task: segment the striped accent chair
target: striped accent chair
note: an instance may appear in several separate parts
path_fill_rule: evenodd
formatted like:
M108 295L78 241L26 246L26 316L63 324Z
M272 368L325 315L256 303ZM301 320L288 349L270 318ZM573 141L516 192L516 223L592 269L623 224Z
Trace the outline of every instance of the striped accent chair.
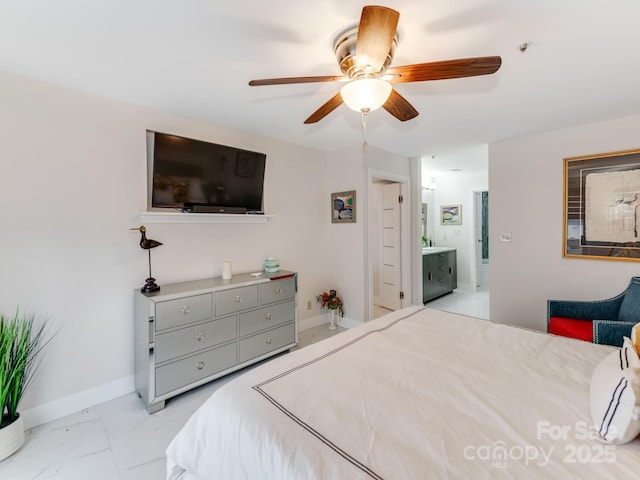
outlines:
M547 332L553 334L574 338L601 344L606 344L620 347L623 343L623 336L631 336L631 329L635 324L640 322L640 277L632 277L631 281L625 291L609 299L592 301L547 300Z

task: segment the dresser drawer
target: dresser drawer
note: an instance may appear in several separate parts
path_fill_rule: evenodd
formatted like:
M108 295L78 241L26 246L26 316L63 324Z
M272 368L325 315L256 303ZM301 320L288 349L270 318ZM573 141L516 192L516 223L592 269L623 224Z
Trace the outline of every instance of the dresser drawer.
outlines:
M155 369L156 374L155 383L156 396L162 395L171 391L198 381L228 368L235 366L237 361L236 348L236 342L200 353Z
M168 328L185 325L185 324L212 318L212 304L213 298L211 293L186 297L178 299L159 302L155 303L155 314L156 330L162 330Z
M267 353L295 342L295 323L290 323L262 333L244 339L239 342L239 362L241 363Z
M295 305L293 301L273 305L249 312L243 313L239 315L239 331L241 337L247 335L291 321L295 320Z
M201 324L162 334L157 335L155 341L155 352L156 362L160 363L182 355L189 354L236 338L237 332L237 325L236 316L229 317Z
M222 316L242 310L258 306L258 291L257 284L245 287L235 288L223 291L215 292L215 313L216 317Z
M259 285L260 293L260 299L261 305L285 300L290 298L294 298L296 291L296 284L294 276L289 278L275 280Z

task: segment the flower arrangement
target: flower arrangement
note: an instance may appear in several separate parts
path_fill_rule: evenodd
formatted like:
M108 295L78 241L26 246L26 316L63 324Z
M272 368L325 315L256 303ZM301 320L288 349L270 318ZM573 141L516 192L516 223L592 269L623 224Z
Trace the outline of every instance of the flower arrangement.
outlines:
M340 297L337 296L336 290L331 289L328 293L324 292L321 297L321 305L323 309L326 308L330 310L336 310L338 315L342 318L344 316L343 303Z

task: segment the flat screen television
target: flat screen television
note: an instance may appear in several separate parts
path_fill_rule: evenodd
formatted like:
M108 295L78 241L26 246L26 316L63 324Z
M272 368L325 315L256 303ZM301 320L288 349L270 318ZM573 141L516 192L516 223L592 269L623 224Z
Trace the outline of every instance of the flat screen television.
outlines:
M151 209L168 208L191 212L224 213L263 213L263 190L266 158L265 154L213 143L147 130L147 146L149 177L149 205Z

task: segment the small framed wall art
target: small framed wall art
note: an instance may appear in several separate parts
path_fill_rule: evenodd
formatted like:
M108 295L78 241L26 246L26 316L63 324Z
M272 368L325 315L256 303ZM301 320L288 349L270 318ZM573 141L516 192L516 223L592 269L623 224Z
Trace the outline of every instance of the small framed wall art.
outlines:
M331 201L332 223L356 223L356 190L350 191L331 193Z
M461 205L443 205L440 207L441 213L441 225L462 225L461 209Z

